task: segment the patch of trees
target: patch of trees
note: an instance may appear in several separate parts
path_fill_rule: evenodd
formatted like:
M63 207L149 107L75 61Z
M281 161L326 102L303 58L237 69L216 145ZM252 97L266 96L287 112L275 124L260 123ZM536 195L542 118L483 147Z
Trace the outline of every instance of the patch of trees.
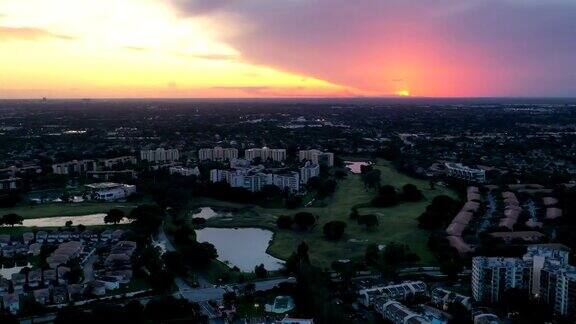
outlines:
M124 218L125 217L125 213L121 210L117 209L111 209L111 210L107 212L106 216L104 218L104 222L107 223L119 224Z
M3 215L0 219L0 226L3 225L8 225L13 227L14 226L19 224L20 225L22 224L24 219L23 217L19 215L14 213L10 213L10 214Z
M372 205L376 207L389 207L394 206L398 204L403 201L410 202L414 202L421 201L424 197L422 193L415 185L411 184L407 184L402 187L402 191L398 192L394 186L388 185L381 186L379 189L378 194L371 202Z
M173 285L174 278L173 274L166 269L165 264L161 257L161 253L159 248L149 245L148 245L138 250L133 259L133 266L135 269L139 269L138 275L146 277L154 290L159 293L169 292Z
M347 224L341 221L331 221L324 224L323 229L323 233L325 237L329 240L337 240L341 239L344 233Z
M366 247L364 258L366 265L379 268L385 276L395 276L398 267L412 265L419 262L420 258L416 253L412 252L408 245L399 243L392 242L387 244L383 250L380 250L376 244L372 244Z
M316 198L323 199L334 194L337 188L337 182L332 179L325 179L318 177L312 177L307 184L308 189L311 190L316 191Z
M131 224L135 229L135 231L140 238L146 238L156 233L159 227L162 223L165 217L165 213L163 209L158 206L152 205L142 205L135 208L129 213L128 218L133 221Z
M185 299L178 299L171 296L165 296L153 299L144 306L139 301L131 301L124 305L100 303L92 306L89 311L76 308L66 308L59 310L54 321L55 324L64 324L83 323L87 324L108 323L133 323L142 324L151 322L160 323L164 323L181 320L192 323L207 323L208 319L201 312L198 304L189 302Z
M10 193L2 194L0 192L0 208L11 208L15 206L17 204L22 201L22 196L20 193L16 192L8 192Z
M181 226L174 232L174 242L178 245L181 252L181 257L185 266L195 269L202 269L208 266L212 260L216 259L218 256L216 248L211 244L207 242L200 243L196 239L194 230L188 226ZM172 264L180 265L176 259L180 256L169 256L173 262ZM179 269L178 265L175 269Z
M365 189L366 188L377 188L380 186L381 178L381 171L377 169L376 169L371 165L362 165L361 168L361 178L364 184Z
M268 272L263 264L260 264L255 267L254 271L256 278L263 279L261 278L265 278L268 276Z
M291 229L294 224L301 230L309 230L313 228L316 224L317 219L312 213L306 212L298 212L292 217L285 215L279 216L276 222L277 226L281 229Z
M363 225L368 229L372 229L380 225L379 224L379 223L377 215L371 214L367 214L369 215L360 215L357 220L359 225Z
M433 229L444 228L448 226L461 207L459 202L446 195L435 196L430 205L427 206L425 211L418 217L419 226L426 229Z

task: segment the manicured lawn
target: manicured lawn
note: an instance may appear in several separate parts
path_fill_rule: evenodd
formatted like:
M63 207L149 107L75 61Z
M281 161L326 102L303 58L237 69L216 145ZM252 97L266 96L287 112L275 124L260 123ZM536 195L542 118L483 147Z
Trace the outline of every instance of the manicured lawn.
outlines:
M271 255L283 259L288 258L301 241L305 241L310 247L310 258L316 264L328 268L333 260L348 259L362 256L367 245L371 243L382 244L397 242L408 244L412 250L420 256L422 265L434 264L435 260L426 247L428 236L427 232L418 228L416 219L425 209L431 199L438 195L446 194L455 197L455 193L439 186L434 190L430 190L428 181L415 179L407 176L396 171L388 161L378 160L376 167L382 171L382 185L389 184L399 188L408 183L415 184L424 194L426 199L420 202L408 203L402 203L394 207L384 208L363 207L359 209L360 214L376 214L379 219L380 226L373 230L368 230L349 219L349 214L353 206L368 203L377 193L373 190L365 190L360 175L349 173L347 178L339 182L338 189L334 196L325 200L326 206L305 208L294 210L265 208L254 206L248 211L243 210L232 217L219 217L208 220L207 226L216 227L261 227L270 229L275 231L274 240L267 250ZM290 215L300 211L307 211L319 216L319 224L313 230L306 232L294 230L276 230L275 219L280 215ZM328 241L323 238L322 227L325 223L334 220L339 220L347 223L345 237L339 242ZM222 203L214 200L200 199L193 202L205 206L243 207L239 204Z
M15 213L24 217L25 218L38 218L64 216L77 216L100 213L105 213L111 209L116 208L124 210L126 212L139 205L139 203L132 203L126 202L122 203L118 202L111 203L99 202L85 202L81 203L54 203L34 205L24 206L20 206L12 208L0 208L0 215Z

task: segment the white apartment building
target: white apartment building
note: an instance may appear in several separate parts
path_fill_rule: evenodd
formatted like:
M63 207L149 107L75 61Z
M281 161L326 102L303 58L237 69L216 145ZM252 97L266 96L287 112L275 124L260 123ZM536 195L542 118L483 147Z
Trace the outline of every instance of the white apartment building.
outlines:
M557 267L563 269L568 266L568 257L569 253L566 247L560 245L546 244L529 246L527 252L522 259L518 258L486 257L477 257L473 258L472 267L472 291L474 299L478 301L492 303L498 302L505 291L511 288L517 288L525 290L534 295L541 295L541 290L546 289L542 287L543 281L543 269Z
M22 179L20 178L15 177L11 177L9 178L0 180L0 191L10 191L19 189L21 187Z
M358 293L360 301L367 307L373 304L377 300L381 298L400 300L405 300L412 299L419 296L423 296L427 294L427 287L425 283L421 281L410 281L399 284L372 287L370 288L359 290Z
M177 174L183 176L200 176L200 171L198 167L193 168L189 168L178 166L171 166L173 167L169 167L169 173L172 175Z
M140 159L143 161L154 162L152 163L161 162L171 162L179 160L180 157L178 149L169 149L159 148L155 150L140 150Z
M541 272L540 279L540 298L553 308L555 314L573 318L576 314L576 267L567 265L556 265L549 263L547 263Z
M106 168L111 168L120 165L133 165L137 163L137 160L135 156L123 156L119 157L106 159L102 159L99 161L102 166Z
M392 323L397 324L429 324L432 322L398 302L394 300L382 300L375 305L375 310L379 313L386 319Z
M235 148L223 148L218 146L213 148L204 148L199 150L198 155L200 161L208 160L213 161L231 161L238 158L238 150Z
M320 173L320 168L318 164L313 164L308 161L309 162L306 162L305 166L300 169L300 179L302 183L303 184L307 184L310 178L314 177L318 177Z
M306 160L312 162L312 164L320 165L324 165L328 167L333 167L334 163L334 154L329 152L324 152L314 149L309 150L300 150L298 154L299 156L299 161L303 161Z
M93 160L75 160L66 162L52 165L52 170L54 174L65 175L78 174L82 174L88 171L94 171L98 170L98 166L97 161Z
M272 160L278 162L284 161L286 158L286 149L272 149L265 147L263 148L257 148L249 149L245 150L245 159L251 161L259 157L262 161Z
M486 182L486 174L485 170L479 169L471 168L460 163L445 163L446 173L448 176L458 178L465 180L482 183Z
M225 181L232 187L237 187L244 188L252 192L256 192L262 190L262 187L266 185L273 185L283 189L287 189L293 192L298 192L300 185L299 173L295 172L291 172L283 174L279 174L265 173L261 172L261 168L253 168L251 169L227 170L222 170L214 169L210 171L210 179L212 183Z

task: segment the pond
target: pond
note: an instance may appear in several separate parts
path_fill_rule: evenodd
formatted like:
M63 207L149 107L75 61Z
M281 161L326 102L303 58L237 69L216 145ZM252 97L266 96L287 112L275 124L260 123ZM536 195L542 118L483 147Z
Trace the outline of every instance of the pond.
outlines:
M236 266L241 270L245 272L254 272L255 265L263 264L267 270L278 270L282 268L284 262L266 253L267 248L274 234L270 231L256 228L241 228L237 229L227 228L205 228L196 231L197 239L200 242L208 242L214 245L218 252L218 259L232 267Z
M21 266L15 265L7 267L4 267L4 265L1 266L0 271L0 277L2 277L6 279L11 279L12 274L19 273L22 268L27 267L31 268L31 265L32 264L28 263Z
M348 168L352 173L359 174L361 173L361 167L364 166L371 165L371 162L359 161L345 161L346 168Z
M22 226L31 227L64 227L67 221L72 221L73 226L79 225L81 224L86 226L103 225L111 225L104 222L105 213L97 213L99 214L94 214L79 216L70 216L52 217L29 219L24 219ZM125 224L131 222L125 217L119 224Z

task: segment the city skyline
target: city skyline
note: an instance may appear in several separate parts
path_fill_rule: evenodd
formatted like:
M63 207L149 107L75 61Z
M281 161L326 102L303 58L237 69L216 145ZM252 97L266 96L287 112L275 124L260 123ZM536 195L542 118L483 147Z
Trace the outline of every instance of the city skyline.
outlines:
M342 0L289 1L231 0L127 0L123 1L5 0L0 6L0 99L26 98L223 98L326 97L399 97L403 96L442 97L568 97L576 95L576 37L572 31L576 29L576 3L568 0L439 1L431 5L426 1L366 1L361 4Z

